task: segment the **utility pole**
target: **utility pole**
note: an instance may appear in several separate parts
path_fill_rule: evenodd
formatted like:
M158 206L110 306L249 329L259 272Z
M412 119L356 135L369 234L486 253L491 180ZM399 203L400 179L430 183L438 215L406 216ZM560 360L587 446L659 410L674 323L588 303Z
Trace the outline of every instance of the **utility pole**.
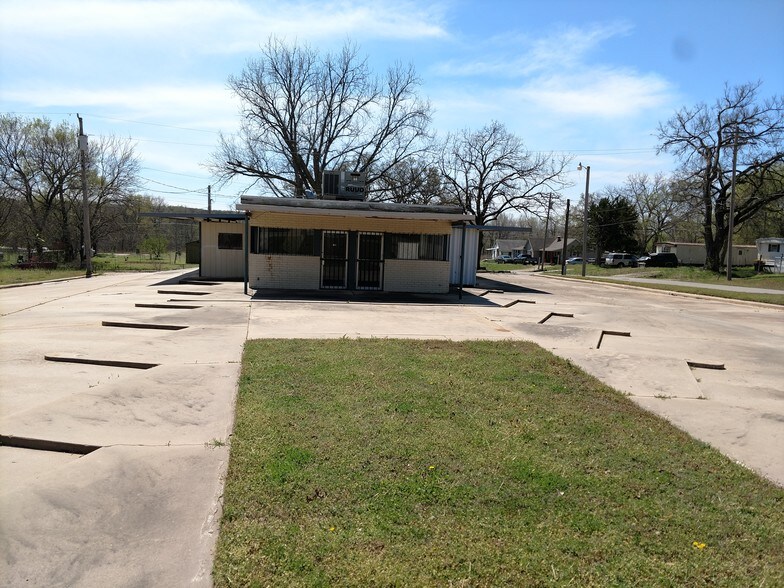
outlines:
M727 280L732 281L732 250L733 242L734 220L734 203L736 176L737 157L738 145L738 126L736 121L733 145L733 157L731 183L731 189L728 228L727 262Z
M211 185L208 185L208 212L211 212L212 210L211 188Z
M585 166L586 172L586 182L584 198L583 238L582 249L582 275L584 278L586 274L587 252L587 242L588 212L589 185L590 177L590 166ZM582 171L583 167L580 162L577 169Z
M83 121L81 116L77 113L77 117L79 122L79 129L78 144L80 152L81 164L81 178L83 197L83 243L85 259L86 277L88 278L92 277L92 254L90 224L90 214L86 174L86 164L88 145L88 139L83 130Z
M544 238L541 257L540 262L540 270L543 270L544 262L544 252L547 234L549 227L550 214L552 202L552 194L550 194L548 201L548 206L546 218L546 222L544 234Z
M566 276L566 259L568 236L569 219L570 209L570 201L571 200L567 199L566 206L566 211L563 242L561 262L561 274Z

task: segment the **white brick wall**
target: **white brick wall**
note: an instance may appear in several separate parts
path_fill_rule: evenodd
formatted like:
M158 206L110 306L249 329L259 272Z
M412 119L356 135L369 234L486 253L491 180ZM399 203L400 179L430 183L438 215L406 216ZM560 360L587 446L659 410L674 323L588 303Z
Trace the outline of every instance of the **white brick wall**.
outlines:
M264 227L422 234L451 234L451 221L426 221L402 219L387 219L322 215L266 213L254 214L251 219L251 225ZM249 254L249 285L255 289L271 288L292 289L320 289L320 258L308 256ZM444 293L449 292L450 276L450 263L446 261L406 260L385 260L383 290L393 292Z
M449 293L450 264L448 261L406 260L385 260L384 265L384 291L396 292L439 293Z
M320 258L309 256L283 255L249 254L249 286L255 289L271 288L290 289L320 289Z

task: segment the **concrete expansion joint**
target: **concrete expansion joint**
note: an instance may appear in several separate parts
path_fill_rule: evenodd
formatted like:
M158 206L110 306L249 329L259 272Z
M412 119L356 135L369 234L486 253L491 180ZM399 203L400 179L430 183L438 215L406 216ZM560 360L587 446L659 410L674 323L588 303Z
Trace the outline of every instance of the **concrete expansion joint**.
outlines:
M543 324L553 317L558 317L573 318L575 314L571 313L551 312L538 322L538 324ZM601 338L600 341L601 343Z
M166 309L181 309L186 310L203 308L201 305L195 305L173 304L162 304L140 303L136 303L134 307L141 308Z
M205 302L211 305L218 303L225 303L249 305L252 300L221 299L214 299L212 298L208 300L193 299L193 300L185 298L172 298L167 300L168 303L186 303Z
M194 291L172 290L167 290L163 289L161 290L157 290L157 294L180 295L205 296L211 294L211 292L203 291Z
M45 355L43 360L52 362L69 363L104 366L121 368L145 370L157 367L162 364L131 361L104 359L99 359L83 357L52 355Z
M631 337L631 332L620 331L602 330L597 344L596 349L600 348L602 343L605 336L614 336Z
M490 293L499 294L503 294L505 290L499 289L489 289L477 294L476 295L476 296L483 297Z
M537 302L536 301L520 299L517 299L513 301L502 306L505 308L509 308L519 303L531 304L535 304Z
M701 369L722 370L726 370L725 365L721 363L715 363L699 362L687 360L686 361L687 364L692 370L696 368Z
M101 448L102 446L67 442L62 441L5 435L0 434L0 446L5 446L40 451L86 455Z
M214 438L204 442L184 443L174 443L170 441L165 443L112 443L101 445L96 445L55 440L5 435L0 434L0 446L14 447L14 448L57 453L64 453L84 456L99 450L104 449L123 447L154 448L172 447L176 448L187 447L202 447L214 449L230 445L228 440Z
M176 325L152 323L140 323L116 321L102 321L102 326L109 327L142 329L161 330L170 330L174 331L181 330L188 328L188 325Z

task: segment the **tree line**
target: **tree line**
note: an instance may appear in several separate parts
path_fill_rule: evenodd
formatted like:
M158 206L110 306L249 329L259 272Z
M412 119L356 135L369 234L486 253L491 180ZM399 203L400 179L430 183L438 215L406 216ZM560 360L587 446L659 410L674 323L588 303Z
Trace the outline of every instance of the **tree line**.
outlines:
M64 263L84 261L83 216L84 212L80 153L77 140L78 132L76 125L64 121L54 125L45 118L27 118L10 115L0 115L0 245L24 251L41 259L46 255ZM198 238L195 229L160 220L140 217L142 212L184 211L180 208L167 206L162 199L138 194L139 161L129 140L112 137L90 139L86 159L86 175L92 246L97 251L135 252L141 250L145 241L151 238L162 239L173 248L183 250L186 242Z
M419 95L420 81L412 65L392 64L383 75L376 75L354 44L347 42L339 52L321 52L306 45L288 45L272 36L240 73L229 77L229 87L241 102L239 133L221 136L207 165L219 183L241 178L254 190L279 196L302 197L309 193L320 195L324 171L341 170L367 173L367 198L401 203L455 204L476 217L477 224L491 224L515 214L543 219L551 203L560 210L574 160L565 154L533 152L500 121L490 121L479 129L460 129L439 137L430 128L433 106ZM718 271L729 228L730 195L734 193L733 221L737 231L781 233L784 174L784 98L761 98L759 82L726 88L716 103L684 108L658 127L659 151L673 154L681 164L670 176L631 174L626 183L593 196L588 223L594 245L627 240L624 247L650 251L657 240L678 235L705 241L709 267ZM39 249L54 242L74 256L80 253L81 230L75 132L72 126L5 115L0 120L0 224L2 242L10 238ZM90 208L93 243L116 243L122 231L140 231L144 227L128 218L143 207L152 208L157 204L138 195L138 160L128 142L105 138L92 144L88 155ZM132 245L139 235L124 238Z

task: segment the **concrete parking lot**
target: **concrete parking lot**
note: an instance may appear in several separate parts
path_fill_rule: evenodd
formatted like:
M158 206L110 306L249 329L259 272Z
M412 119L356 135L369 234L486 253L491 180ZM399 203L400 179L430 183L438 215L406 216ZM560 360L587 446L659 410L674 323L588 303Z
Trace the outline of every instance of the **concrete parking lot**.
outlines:
M530 339L577 364L656 413L780 485L784 485L784 370L778 358L784 348L784 309L544 277L528 272L504 274L466 291L464 297L319 297L263 293L251 300L237 283L182 283L182 271L136 275L114 275L0 290L0 521L1 577L6 585L49 586L209 585L242 348L246 338L388 337L462 339Z

